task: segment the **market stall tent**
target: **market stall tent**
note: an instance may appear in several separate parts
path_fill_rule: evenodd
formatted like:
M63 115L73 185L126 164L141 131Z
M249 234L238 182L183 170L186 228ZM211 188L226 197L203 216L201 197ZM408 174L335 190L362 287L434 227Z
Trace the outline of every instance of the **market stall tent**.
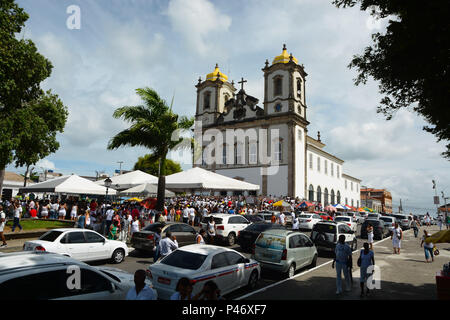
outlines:
M149 196L156 196L158 191L158 186L155 184L146 183L139 185L125 190L120 192L121 195L126 195L133 196L142 195L146 197ZM168 190L165 190L165 197L174 197L176 194Z
M106 195L107 188L99 185L87 179L81 177L77 175L73 174L64 176L50 180L19 189L19 192L24 193L51 193L74 194L104 195ZM108 195L115 195L116 191L110 188L108 189Z
M259 190L260 187L257 185L231 178L207 170L196 167L185 171L166 176L166 188L173 190L209 190L252 191Z
M158 184L158 178L154 176L139 170L136 170L131 172L111 177L110 176L111 184L111 188L118 190L123 190L131 188L146 183L154 184ZM103 179L95 182L96 184L104 186L104 181L107 179Z

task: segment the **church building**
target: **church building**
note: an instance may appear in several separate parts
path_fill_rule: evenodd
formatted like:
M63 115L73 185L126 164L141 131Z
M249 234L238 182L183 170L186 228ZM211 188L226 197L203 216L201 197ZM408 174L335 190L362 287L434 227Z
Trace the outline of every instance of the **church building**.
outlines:
M203 150L201 159L197 160L194 165L233 178L259 185L258 195L287 196L321 202L323 205L332 204L346 204L356 207L360 206L360 186L361 180L344 173L344 161L325 151L325 145L320 138L319 132L316 139L308 135L308 127L306 93L306 73L304 67L292 54L288 54L285 44L282 53L274 58L271 65L267 59L262 70L264 78L264 98L260 107L258 99L246 93L244 89L245 79L239 80L240 89L236 88L233 80L230 84L227 76L221 72L217 64L213 72L207 75L205 80L199 78L197 86L196 123L196 131L201 133Z

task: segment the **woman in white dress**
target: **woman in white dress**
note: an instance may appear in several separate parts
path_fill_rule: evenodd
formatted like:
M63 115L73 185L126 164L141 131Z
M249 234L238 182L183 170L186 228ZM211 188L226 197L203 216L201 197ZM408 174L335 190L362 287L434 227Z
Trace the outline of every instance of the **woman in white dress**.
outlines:
M134 219L132 223L131 224L131 228L130 232L131 236L132 236L134 232L139 232L140 230L140 223L136 215L133 219Z
M369 250L373 250L374 235L373 230L373 226L369 223L367 228L368 242L369 246Z
M198 234L196 238L196 243L199 244L205 244L204 238L206 235L206 231L203 229L201 229Z
M60 205L59 210L59 218L60 220L64 220L66 215L66 204L64 203Z
M75 203L72 207L70 217L71 215L71 220L74 220L72 221L76 220L77 216L77 211L78 207Z
M401 241L403 237L402 231L397 222L394 226L395 226L391 236L394 252L394 254L400 254L401 245Z
M49 214L49 205L50 204L46 203L42 206L41 212L41 216L43 219L47 219L47 218Z

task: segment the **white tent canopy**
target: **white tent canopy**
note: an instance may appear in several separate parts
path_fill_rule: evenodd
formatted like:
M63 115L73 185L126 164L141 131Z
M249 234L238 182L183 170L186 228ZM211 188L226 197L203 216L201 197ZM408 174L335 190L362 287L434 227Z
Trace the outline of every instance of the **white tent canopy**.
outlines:
M33 193L44 192L53 193L76 194L103 195L106 195L107 188L99 185L87 179L81 177L77 175L73 174L73 175L64 176L47 181L35 184L31 186L20 188L18 192L29 193ZM112 189L108 189L108 195L115 195L116 191Z
M157 196L158 186L154 184L145 183L120 192L120 195L128 195L133 196L138 195L153 196ZM165 197L174 197L175 195L176 194L166 189L165 192Z
M116 176L110 177L112 182L110 187L117 190L121 190L131 188L145 183L156 184L158 183L158 178L154 176L139 170L136 170L131 172ZM103 179L95 182L96 184L104 186L104 181L107 179Z
M191 189L200 190L229 190L254 191L259 190L259 186L257 185L224 176L201 168L196 167L185 171L166 176L166 186L168 189L179 190L193 190Z

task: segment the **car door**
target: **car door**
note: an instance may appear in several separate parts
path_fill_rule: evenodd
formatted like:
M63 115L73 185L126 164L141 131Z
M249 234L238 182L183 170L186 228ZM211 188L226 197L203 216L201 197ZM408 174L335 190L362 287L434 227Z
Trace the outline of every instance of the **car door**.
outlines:
M235 252L226 252L226 255L230 268L235 268L236 271L231 274L230 273L231 279L231 285L229 289L231 291L233 291L247 284L245 270L245 258L239 254Z
M312 263L312 259L313 259L316 252L315 246L314 245L311 239L305 235L302 234L301 236L303 239L304 245L306 249L305 252L307 252L307 256L305 257L306 263L306 265L310 265Z
M289 246L288 257L292 258L296 265L296 269L298 269L304 266L305 264L305 249L302 243L302 239L299 233L294 235L291 235L288 239Z
M235 269L230 266L225 252L215 254L212 258L211 269L214 273L216 283L221 291L222 295L229 292L233 285L232 281L234 277L233 273Z
M63 247L65 252L66 252L73 258L78 260L83 261L89 260L89 246L86 242L85 236L83 231L70 231L61 239L61 243Z
M95 232L89 231L84 231L86 241L88 245L88 251L89 260L97 260L106 259L111 257L110 246L105 238Z
M236 216L235 219L236 230L236 234L240 231L241 231L247 227L250 223L247 219L241 216Z

